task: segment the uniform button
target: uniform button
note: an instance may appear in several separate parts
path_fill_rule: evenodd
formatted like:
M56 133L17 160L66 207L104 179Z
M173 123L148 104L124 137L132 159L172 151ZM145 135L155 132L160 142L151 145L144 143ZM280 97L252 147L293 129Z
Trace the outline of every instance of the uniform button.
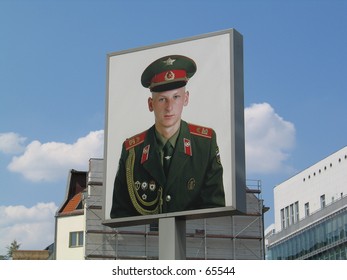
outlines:
M168 195L166 197L166 202L170 202L171 201L171 197L172 196Z

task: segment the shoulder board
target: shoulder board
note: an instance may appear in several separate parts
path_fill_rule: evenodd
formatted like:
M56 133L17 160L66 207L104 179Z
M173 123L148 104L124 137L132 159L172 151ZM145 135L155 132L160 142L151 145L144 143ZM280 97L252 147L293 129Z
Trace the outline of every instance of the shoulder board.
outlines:
M143 132L125 140L125 146L126 150L128 150L144 142L147 131L145 131Z
M189 128L191 134L207 138L212 138L212 136L213 130L210 128L197 125L193 124L188 124Z

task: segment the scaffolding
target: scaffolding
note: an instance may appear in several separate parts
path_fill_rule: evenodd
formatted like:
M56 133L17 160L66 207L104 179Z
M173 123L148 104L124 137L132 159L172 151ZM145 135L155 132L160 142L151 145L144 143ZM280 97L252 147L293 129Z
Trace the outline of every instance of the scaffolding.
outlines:
M255 260L264 259L263 215L264 211L263 202L260 196L261 192L261 182L258 180L248 180L246 193L247 207L247 213L244 215L237 215L214 218L209 218L186 221L186 259L224 259ZM102 195L103 191L102 178L102 162L92 158L90 165L87 182L87 188L84 194L84 206L86 219L85 234L85 259L158 259L159 251L159 243L158 224L155 223L144 225L114 228L109 227L102 224Z

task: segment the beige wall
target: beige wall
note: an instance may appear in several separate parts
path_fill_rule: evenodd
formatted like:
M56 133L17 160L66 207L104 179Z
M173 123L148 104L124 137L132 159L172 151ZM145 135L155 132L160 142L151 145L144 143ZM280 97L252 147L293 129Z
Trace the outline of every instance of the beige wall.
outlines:
M12 256L13 260L47 260L49 256L49 251L47 250L16 250L15 252L14 250Z

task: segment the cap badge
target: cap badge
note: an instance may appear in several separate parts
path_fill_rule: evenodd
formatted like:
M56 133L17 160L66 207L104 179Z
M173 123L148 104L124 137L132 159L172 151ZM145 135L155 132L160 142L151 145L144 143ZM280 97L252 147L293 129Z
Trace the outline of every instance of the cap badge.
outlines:
M162 62L167 66L173 65L173 63L174 63L176 59L171 59L170 56L167 60L163 61Z
M166 71L165 77L165 81L169 81L175 79L175 75L172 71L168 71L167 73Z

